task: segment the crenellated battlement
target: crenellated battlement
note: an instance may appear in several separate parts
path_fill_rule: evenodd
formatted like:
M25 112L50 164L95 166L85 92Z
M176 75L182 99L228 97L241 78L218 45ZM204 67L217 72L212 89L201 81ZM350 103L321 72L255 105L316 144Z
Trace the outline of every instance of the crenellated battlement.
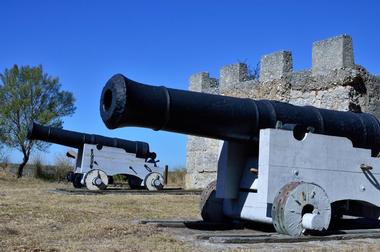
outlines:
M310 70L305 70L297 72L293 72L293 64L292 53L289 51L278 51L262 56L260 62L260 79L253 82L250 76L247 64L241 63L231 64L223 66L220 70L220 74L219 79L215 78L210 78L208 72L202 72L195 74L190 77L189 89L194 91L205 92L205 90L218 89L223 93L228 93L228 91L236 89L237 83L250 82L245 84L257 85L258 81L262 83L285 79L289 82L294 82L298 88L300 85L299 80L311 79L305 82L311 82L315 79L323 79L323 76L329 75L328 79L333 79L334 75L344 75L344 69L352 69L353 71L346 71L346 74L350 74L353 79L359 67L354 64L354 59L352 42L352 38L347 35L341 35L324 40L314 42L312 46L312 66ZM339 82L342 76L337 76L337 80L331 82Z
M312 43L312 65L310 69L293 72L293 60L291 51L278 51L262 56L260 63L260 70L259 79L252 79L247 65L242 63L225 65L220 70L219 79L211 78L207 72L196 73L190 77L189 89L194 91L225 95L245 98L278 100L298 105L310 105L318 107L344 111L367 112L373 113L380 120L380 77L372 75L363 67L355 64L351 36L341 35ZM217 157L219 144L217 140L189 136L187 147L187 188L201 188L205 186L216 177Z

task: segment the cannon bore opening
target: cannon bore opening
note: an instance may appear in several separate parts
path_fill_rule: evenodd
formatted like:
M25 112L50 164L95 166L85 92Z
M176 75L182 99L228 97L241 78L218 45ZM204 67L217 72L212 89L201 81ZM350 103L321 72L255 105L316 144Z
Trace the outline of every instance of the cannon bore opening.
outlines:
M112 91L109 89L107 89L104 93L103 100L102 98L103 104L103 109L106 113L110 109L112 102Z

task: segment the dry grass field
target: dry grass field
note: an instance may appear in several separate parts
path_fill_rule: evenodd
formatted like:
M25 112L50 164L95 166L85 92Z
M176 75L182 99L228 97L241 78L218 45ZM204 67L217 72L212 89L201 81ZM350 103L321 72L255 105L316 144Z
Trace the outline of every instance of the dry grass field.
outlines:
M258 244L250 244L239 246L227 246L221 244L217 247L204 246L191 242L182 241L163 229L152 225L138 224L137 220L156 219L196 219L200 218L198 210L199 196L193 195L145 195L101 194L78 195L57 193L52 192L58 188L72 188L71 184L49 182L34 178L25 178L17 179L9 173L0 172L0 251L143 251L197 251L214 250L218 251L227 249L232 250L263 251L380 251L380 239L365 239L357 240L292 243L282 244L278 243ZM172 178L172 183L181 183L181 172Z
M72 188L70 184L48 182L33 178L25 178L17 179L4 172L0 172L0 251L167 251L186 250L193 251L197 249L175 239L158 228L148 225L136 224L136 220L147 219L181 219L198 218L198 196L162 195L119 195L114 194L100 195L69 195L52 193L51 190L62 187Z

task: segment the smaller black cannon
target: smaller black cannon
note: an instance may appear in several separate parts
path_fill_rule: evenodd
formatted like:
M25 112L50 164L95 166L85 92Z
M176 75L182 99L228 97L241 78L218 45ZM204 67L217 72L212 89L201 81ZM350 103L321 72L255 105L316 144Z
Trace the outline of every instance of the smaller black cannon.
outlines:
M81 187L84 183L88 189L93 190L105 189L113 175L123 174L128 176L128 181L131 188L137 188L145 186L151 190L161 189L163 185L163 169L156 164L156 153L150 152L148 143L139 141L132 141L123 139L106 137L99 135L76 132L53 127L43 126L34 122L30 127L27 135L28 139L48 142L66 146L78 149L78 154L76 155L71 152L66 153L68 157L76 158L76 166L73 172L69 173L68 180L73 182L74 187Z
M28 139L37 140L53 143L70 147L75 148L80 148L84 144L91 144L103 146L113 147L123 149L127 152L136 154L136 158L148 158L155 159L157 155L153 152L149 152L149 144L145 142L125 140L126 139L112 138L94 134L90 134L71 131L53 127L43 126L34 122L29 129L27 134Z

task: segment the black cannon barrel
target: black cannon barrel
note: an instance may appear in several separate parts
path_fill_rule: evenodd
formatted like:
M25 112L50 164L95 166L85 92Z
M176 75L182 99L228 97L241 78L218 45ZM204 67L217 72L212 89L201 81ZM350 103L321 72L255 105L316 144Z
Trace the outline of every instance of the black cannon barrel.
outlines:
M250 141L257 140L260 129L276 127L278 120L284 124L293 124L313 128L315 133L328 135L345 137L351 140L354 147L372 149L372 155L377 155L380 149L380 127L379 122L373 115L366 113L358 113L337 111L317 108L310 106L297 106L282 102L267 100L254 100L173 89L160 86L151 86L133 81L120 74L116 74L108 81L103 89L100 104L100 110L101 116L106 126L111 129L128 126L135 126L168 131L232 141Z
M28 139L45 141L75 148L80 148L86 143L104 146L115 147L123 149L127 152L131 153L135 153L137 158L153 158L154 160L156 154L149 152L149 144L145 142L136 141L132 141L116 138L112 138L99 135L83 133L61 129L59 128L43 126L34 122L30 127L27 134Z

